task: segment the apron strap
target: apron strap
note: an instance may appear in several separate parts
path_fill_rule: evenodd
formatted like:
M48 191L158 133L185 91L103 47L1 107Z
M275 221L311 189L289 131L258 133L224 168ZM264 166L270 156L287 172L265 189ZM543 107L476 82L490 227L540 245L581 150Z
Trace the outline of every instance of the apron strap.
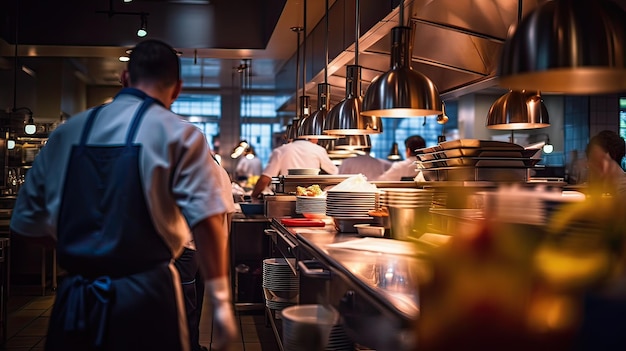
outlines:
M91 110L88 116L88 118L86 123L81 134L80 142L79 146L83 146L85 145L90 131L93 125L96 116L99 111L104 105L99 105Z
M126 145L128 147L132 146L132 143L136 134L137 130L142 118L146 111L156 100L152 97L146 96L143 102L137 110L134 116L127 134Z

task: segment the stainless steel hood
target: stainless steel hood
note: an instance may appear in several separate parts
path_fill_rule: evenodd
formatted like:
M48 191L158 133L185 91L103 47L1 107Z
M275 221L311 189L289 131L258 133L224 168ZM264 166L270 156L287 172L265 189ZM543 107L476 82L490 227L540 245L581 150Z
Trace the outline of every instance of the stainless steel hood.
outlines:
M467 93L487 89L500 92L507 91L497 86L494 78L501 50L509 28L517 22L519 0L413 0L405 2L405 19L409 13L407 23L412 29L413 40L412 67L430 78L437 86L443 99L451 99ZM386 16L373 21L372 6L362 5L362 15L366 20L362 22L360 46L359 63L363 68L363 91L367 89L372 79L390 69L391 29L398 25L399 9L394 7ZM353 29L354 6L350 0L338 0L331 10L331 19L343 16L343 36L337 36L334 32L330 37L330 47L337 47L342 40L351 39L350 45L331 57L335 57L330 63L328 80L331 85L331 106L344 99L345 66L352 63L354 58ZM306 86L306 94L314 100L316 83L323 81L323 63L313 55L313 62L306 63L313 66L314 73ZM318 25L307 40L313 41L311 52L324 52L323 41L314 39L323 35L324 26ZM533 10L541 0L521 0L524 15ZM282 109L291 110L293 99ZM342 14L336 14L342 10Z

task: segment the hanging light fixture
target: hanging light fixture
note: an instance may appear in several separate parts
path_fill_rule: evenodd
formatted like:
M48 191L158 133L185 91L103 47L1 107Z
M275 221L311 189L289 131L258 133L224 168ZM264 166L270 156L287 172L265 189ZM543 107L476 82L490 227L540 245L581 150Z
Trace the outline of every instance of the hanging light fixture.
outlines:
M562 93L581 94L596 94L626 91L626 12L621 7L609 0L582 1L576 0L555 0L542 2L522 21L514 31L510 31L502 52L498 69L499 85L514 90L528 89ZM519 7L523 1L519 0Z
M291 141L297 139L298 135L298 130L300 123L300 116L301 110L298 103L299 78L300 56L300 36L304 29L303 27L295 26L290 29L297 34L296 53L296 72L295 76L296 78L295 93L296 97L295 101L296 105L296 116L292 119L291 123L291 127L287 135L287 139Z
M506 130L536 129L550 126L548 113L542 98L538 93L522 91L514 91L512 90L507 93L496 100L492 105L488 113L486 125L487 129Z
M367 148L371 148L371 139L369 134L365 134L363 135L348 135L341 137L334 141L334 145L333 150L362 150Z
M307 7L307 2L308 1L304 0L303 5L303 23L302 32L304 33L302 61L302 94L299 99L300 99L300 108L296 111L298 111L297 118L298 120L293 123L296 134L294 139L305 139L300 137L303 130L302 126L307 118L310 116L310 96L305 95L306 93L306 29ZM299 51L299 45L298 48Z
M233 150L232 154L231 152L231 157L232 159L236 159L240 157L246 150L249 146L248 142L246 140L242 140Z
M391 117L401 118L421 116L435 116L441 114L441 102L438 90L434 83L423 74L412 69L411 65L412 59L412 41L411 28L404 25L404 4L402 0L399 7L399 26L392 28L391 66L390 70L374 79L367 90L363 99L363 108L361 113L368 116Z
M391 149L387 157L388 160L393 161L397 161L402 160L402 157L399 151L397 142L394 142L392 145Z
M140 26L137 32L137 36L142 38L146 36L148 34L147 29L147 16L145 13L141 13L140 15L141 21Z
M328 114L329 108L330 88L330 84L328 84L328 76L327 72L328 64L328 51L329 41L328 37L329 33L329 18L328 14L329 8L329 1L326 0L325 27L325 55L324 78L324 83L318 84L317 105L318 109L309 116L304 118L301 122L299 134L299 138L310 139L333 139L337 137L334 135L324 133L324 124Z
M346 97L331 109L325 122L324 129L324 133L332 135L354 135L377 134L383 132L383 127L382 120L376 116L363 116L361 113L362 100L361 91L361 74L362 68L358 64L360 29L360 1L356 0L355 41L355 54L354 65L348 65L346 69Z
M29 135L35 134L36 128L33 117L33 112L30 108L26 107L17 107L17 83L18 61L18 41L19 37L18 32L18 24L16 20L15 36L14 55L14 61L13 102L13 107L11 111L13 115L17 114L21 111L25 111L26 115L24 118L24 132ZM19 8L16 3L16 18L19 18ZM11 115L9 118L9 125L12 117ZM13 148L15 144L15 141L13 141Z

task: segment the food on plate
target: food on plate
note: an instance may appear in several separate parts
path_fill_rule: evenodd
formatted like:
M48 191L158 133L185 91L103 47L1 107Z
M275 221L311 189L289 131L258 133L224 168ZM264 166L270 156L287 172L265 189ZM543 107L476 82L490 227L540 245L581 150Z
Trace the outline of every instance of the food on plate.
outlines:
M299 196L320 196L324 193L318 184L314 184L305 188L306 187L297 186L296 191L296 195Z

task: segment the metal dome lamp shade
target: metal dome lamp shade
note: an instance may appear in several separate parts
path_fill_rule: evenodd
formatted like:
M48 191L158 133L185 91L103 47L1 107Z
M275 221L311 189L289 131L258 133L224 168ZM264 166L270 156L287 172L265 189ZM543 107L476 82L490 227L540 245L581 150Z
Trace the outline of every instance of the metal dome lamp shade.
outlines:
M528 92L524 91L510 91L496 100L492 105L488 113L486 125L487 129L506 130L516 130L544 128L550 126L548 113L541 97L538 93Z
M366 134L367 135L347 135L336 140L334 144L333 150L360 150L368 148L371 148L371 140L370 136Z
M434 83L423 74L412 69L411 64L412 43L411 28L403 25L403 19L404 5L402 0L400 7L400 26L392 28L391 69L385 73L375 78L371 83L364 96L362 114L368 116L390 117L401 118L423 116L436 116L442 113L441 108L441 101L438 90Z
M608 0L581 1L577 0L555 0L543 2L522 20L514 31L510 31L504 45L498 69L499 85L514 90L529 89L550 92L576 94L600 94L626 91L626 12L618 5Z
M324 134L324 124L328 114L328 98L330 89L330 85L326 83L318 84L318 109L308 116L305 116L301 121L300 125L299 138L302 139L336 139L337 135Z
M360 9L359 0L356 0L355 42L355 54L354 65L348 65L346 68L346 97L339 103L330 110L324 125L324 133L332 135L355 135L378 134L383 132L383 127L382 120L376 116L363 116L361 113L362 100L361 93L361 75L362 67L358 65L359 45L359 40L360 36L359 31L360 26L359 15Z

